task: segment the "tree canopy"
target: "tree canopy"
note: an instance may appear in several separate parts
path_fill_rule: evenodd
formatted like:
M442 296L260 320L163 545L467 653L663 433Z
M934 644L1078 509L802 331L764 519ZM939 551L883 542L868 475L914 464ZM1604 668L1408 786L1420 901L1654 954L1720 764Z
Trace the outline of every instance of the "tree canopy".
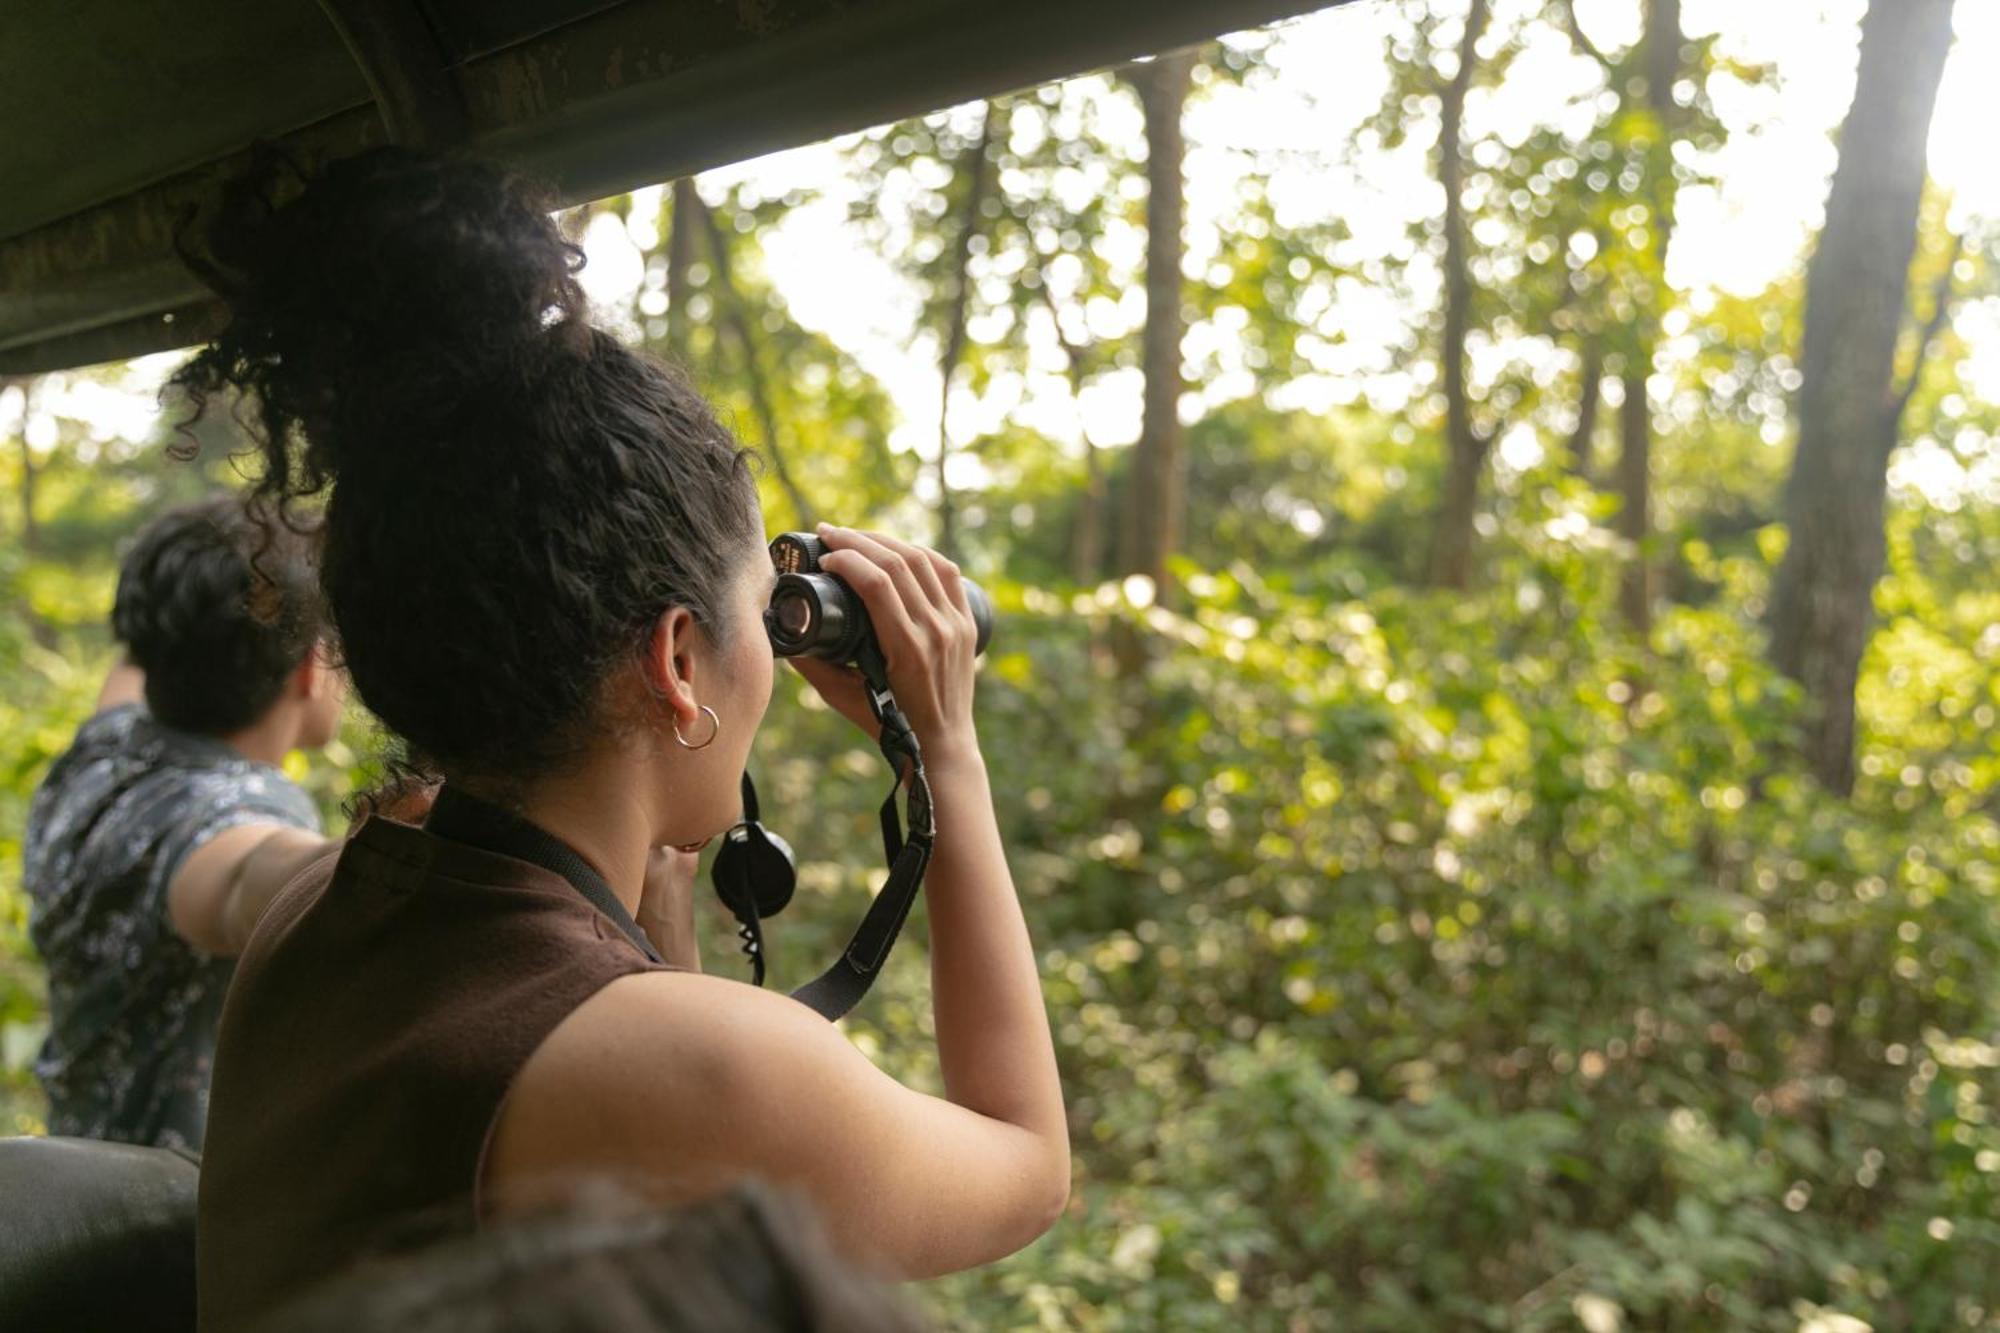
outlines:
M1003 613L981 680L981 732L1058 1039L1077 1160L1069 1213L1049 1236L999 1266L932 1284L922 1295L950 1328L1946 1330L1987 1325L2000 1302L2000 584L2000 410L1983 365L2000 334L1994 223L1918 170L1895 302L1874 345L1895 416L1869 418L1873 529L1818 532L1820 550L1876 539L1880 576L1805 583L1859 617L1853 669L1836 691L1789 659L1774 591L1817 511L1787 499L1812 386L1808 328L1876 258L1839 249L1844 193L1751 288L1703 276L1690 245L1803 70L1743 37L1749 8L1655 0L1388 0L1264 32L851 135L812 159L793 155L596 202L571 217L600 271L627 264L603 314L686 370L767 460L760 481L771 531L826 517L950 543ZM160 379L153 361L12 383L0 392L0 679L0 1116L32 1131L42 998L19 880L19 842L33 785L85 712L111 652L103 626L119 541L150 514L233 477L227 421L210 420L199 464L168 461L173 415L113 410ZM801 902L771 935L778 984L817 970L876 881L877 761L861 736L785 674L754 760L768 818L802 853ZM847 1030L897 1076L933 1088L924 930L919 925ZM295 768L330 811L374 777L374 741L359 709L341 746ZM796 246L844 256L875 339L824 313ZM1299 64L1316 33L1367 44L1381 81L1353 96ZM1185 215L1172 238L1156 236L1163 96L1175 104ZM1850 782L1826 768L1812 738L1842 698L1853 711ZM1171 359L1173 448L1142 444L1157 429L1163 357ZM1157 571L1128 556L1154 523L1169 536ZM1818 16L1859 51L1861 5ZM1850 129L1815 180L1856 170ZM709 967L735 962L718 914ZM1890 61L1888 97L1920 72Z

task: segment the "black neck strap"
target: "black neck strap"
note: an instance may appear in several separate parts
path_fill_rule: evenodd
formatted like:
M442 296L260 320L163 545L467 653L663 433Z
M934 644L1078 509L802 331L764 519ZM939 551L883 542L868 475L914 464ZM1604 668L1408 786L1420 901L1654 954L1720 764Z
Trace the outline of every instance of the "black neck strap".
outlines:
M428 832L450 840L540 866L562 877L583 897L613 922L651 962L664 961L603 877L569 845L543 829L505 809L447 784L439 790L424 826Z
M860 662L872 711L882 726L878 746L898 778L879 812L889 875L843 954L821 976L791 992L793 997L830 1020L841 1018L865 995L880 971L919 893L935 840L932 798L917 739L886 685L886 671L877 654ZM905 839L896 812L896 794L908 781L909 834Z

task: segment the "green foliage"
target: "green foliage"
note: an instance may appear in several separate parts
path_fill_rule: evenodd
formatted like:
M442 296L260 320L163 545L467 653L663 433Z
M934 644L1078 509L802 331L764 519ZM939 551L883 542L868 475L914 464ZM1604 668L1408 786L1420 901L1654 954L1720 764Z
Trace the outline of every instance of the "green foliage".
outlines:
M1573 426L1582 345L1597 337L1612 381L1638 336L1657 343L1654 500L1666 606L1645 643L1622 627L1614 499L1552 465L1496 467L1481 508L1481 574L1469 594L1415 589L1441 478L1425 286L1438 231L1424 218L1387 254L1359 254L1338 222L1288 224L1255 179L1218 216L1219 241L1185 290L1194 317L1236 340L1187 372L1203 393L1241 364L1255 385L1188 423L1188 532L1169 606L1077 566L1087 478L1104 482L1097 551L1115 550L1128 451L1011 421L966 448L980 464L959 495L963 556L1004 616L982 680L982 732L1014 872L1036 941L1070 1109L1077 1177L1067 1217L1021 1255L922 1292L951 1328L1059 1330L1841 1330L1991 1327L2000 1298L2000 642L2000 503L1974 480L2000 423L1964 382L1959 333L1904 347L1909 434L1966 484L1892 491L1877 628L1859 686L1860 776L1852 802L1826 797L1785 758L1802 701L1765 666L1759 619L1775 559L1803 285L1793 273L1752 297L1667 290L1659 251L1679 186L1698 181L1718 140L1717 92L1769 78L1690 42L1673 156L1632 84L1640 49L1598 49L1603 83L1504 143L1477 102L1531 41L1568 40L1562 5L1500 4L1471 104L1468 187L1479 335L1497 349L1475 385L1481 428L1524 424L1553 459ZM1053 346L1071 398L1136 366L1144 201L1130 89L1097 76L994 101L984 147L993 185L970 255L964 391L1000 395ZM159 507L217 479L64 426L37 479L38 544L26 552L13 504L0 513L0 1057L0 1129L36 1123L26 1066L43 1004L17 880L20 830L34 782L86 711L110 651L102 630L117 539ZM886 447L900 407L827 335L800 325L764 271L758 237L800 199L705 185L703 224L676 339L690 371L745 437L780 449L806 502L849 521L912 528L917 458ZM773 983L796 984L834 955L879 882L880 758L787 672L754 758L769 814L802 855L800 900L771 932ZM945 338L973 120L965 107L861 136L847 151L862 236L893 258L922 308L912 340ZM1391 367L1418 386L1407 419L1357 405L1303 413L1281 395L1339 335L1334 307L1351 298L1401 301L1411 325ZM887 976L846 1030L864 1051L915 1087L937 1090L922 906ZM1358 153L1422 137L1456 46L1453 10L1411 3L1389 38L1389 89ZM1991 296L1994 244L1929 200L1911 289L1919 323L1948 272L1956 300ZM369 774L364 721L301 771L330 811ZM649 345L667 346L665 245L650 253L635 322ZM1203 52L1199 90L1260 77L1255 40ZM1143 678L1121 678L1110 646L1125 629L1153 643ZM744 974L719 912L704 920L709 970ZM797 501L767 474L766 517L788 527ZM12 441L0 467L11 500L21 479ZM696 223L663 211L655 235Z
M891 455L886 443L894 415L880 386L833 339L800 325L765 273L754 234L806 199L800 193L769 200L740 185L701 206L705 216L677 218L667 197L652 222L656 235L686 227L692 235L682 349L671 347L665 311L668 261L664 247L649 254L635 318L648 350L682 366L736 434L766 460L810 460L810 468L789 464L808 515L782 484L776 466L766 467L760 486L766 513L774 524L790 529L830 515L834 502L873 511L906 492L912 460Z
M1485 589L1466 598L1409 592L1347 551L1245 526L1259 560L1185 565L1185 606L1132 608L1118 594L993 580L1007 617L984 679L984 733L1019 883L1037 936L1078 1147L1071 1215L1022 1255L924 1293L954 1328L1575 1328L1578 1309L1614 1302L1633 1328L1794 1330L1804 1309L1833 1308L1886 1328L1962 1328L1968 1309L1995 1307L2000 1131L1994 1123L2000 904L1992 711L2000 695L1991 590L1934 570L2000 542L1989 510L1942 525L1900 510L1863 705L1870 722L1858 804L1835 804L1772 759L1794 712L1792 691L1763 668L1754 631L1733 610L1769 573L1758 555L1712 556L1718 606L1674 610L1645 656L1611 618L1616 566L1583 486L1532 475L1512 490ZM875 873L871 820L884 774L854 733L787 679L758 754L772 809L815 812L786 822L806 859L802 902L773 935L776 978L803 978L853 923ZM102 563L57 651L37 647L17 616L3 618L7 930L0 999L15 1071L10 1115L33 1117L18 1065L39 1004L13 872L26 793L88 705L105 645L84 632L109 590ZM861 1047L919 1086L934 1086L921 920L880 991L849 1027ZM1245 413L1244 438L1223 418L1207 425L1216 466L1282 490L1289 456L1388 434L1360 417L1325 439ZM1380 502L1362 444L1351 466L1312 498L1338 524ZM1102 646L1115 621L1141 626L1161 649L1144 684L1119 681ZM707 966L728 973L738 960L716 928ZM312 766L335 800L349 764Z
M1994 1302L1996 1013L1990 979L2000 962L2000 828L1972 802L1833 802L1770 760L1796 702L1760 663L1754 633L1723 611L1677 610L1645 659L1611 627L1611 567L1559 489L1524 498L1495 587L1468 602L1379 590L1358 603L1311 588L1283 594L1245 568L1189 578L1195 601L1181 616L1029 596L990 675L988 742L1036 925L1080 1150L1073 1218L1024 1257L947 1285L939 1304L969 1329L1039 1318L1045 1328L1570 1328L1577 1299L1613 1301L1643 1328L1797 1328L1802 1301L1891 1327L1947 1328ZM1090 632L1122 614L1151 625L1167 650L1141 695L1088 668ZM1155 725L1121 751L1120 718L1148 710ZM1975 669L1981 691L1996 687L1991 657Z
M947 337L959 281L957 246L971 225L966 320L987 330L977 341L974 386L983 389L994 374L1024 368L1028 322L1046 315L1066 328L1079 384L1112 365L1135 365L1130 321L1116 338L1094 338L1081 332L1085 306L1118 301L1137 276L1131 264L1120 262L1113 238L1144 238L1144 162L1133 163L1106 124L1137 117L1136 100L1123 85L1101 77L1045 86L1034 93L941 113L871 131L847 150L857 187L852 214L863 235L886 253L922 296L918 328L941 348ZM991 181L968 220L972 154L984 157L983 178Z
M1614 1308L1632 1329L1794 1329L1822 1309L1890 1328L1961 1328L2000 1302L2000 1132L1992 1118L2000 1056L2000 846L1990 708L2000 697L2000 649L1965 632L1995 616L1989 591L1940 592L1921 561L1898 556L1881 601L1896 609L1869 662L1865 789L1855 805L1831 800L1777 759L1799 701L1762 663L1758 631L1740 612L1770 575L1761 555L1711 556L1717 604L1668 613L1648 654L1616 626L1614 553L1587 487L1553 476L1526 478L1510 496L1486 588L1468 598L1407 592L1337 549L1277 573L1246 563L1182 567L1189 600L1178 612L1128 606L1118 593L996 583L1007 616L983 685L983 732L1018 882L1037 935L1078 1152L1071 1214L1047 1238L999 1266L932 1285L928 1299L953 1328L1568 1329ZM822 894L780 932L779 975L803 976L861 908L879 766L822 710L778 706L762 743L786 807L814 801L808 882ZM921 927L852 1031L865 1050L922 1087L932 1082ZM1144 683L1120 682L1102 646L1119 620L1144 628L1160 649ZM1901 511L1898 531L1931 532L1920 513Z

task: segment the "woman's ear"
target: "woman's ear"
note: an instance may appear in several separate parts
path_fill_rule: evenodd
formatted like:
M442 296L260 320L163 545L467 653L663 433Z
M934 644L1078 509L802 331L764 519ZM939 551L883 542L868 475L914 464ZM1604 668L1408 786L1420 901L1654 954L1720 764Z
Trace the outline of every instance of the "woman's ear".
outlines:
M300 699L310 702L321 696L331 685L330 675L332 668L322 644L315 642L294 669L291 679L292 687Z
M654 696L667 704L681 721L692 722L700 712L696 694L696 645L698 630L693 615L687 608L676 606L663 611L654 622L644 655L643 668L647 684Z

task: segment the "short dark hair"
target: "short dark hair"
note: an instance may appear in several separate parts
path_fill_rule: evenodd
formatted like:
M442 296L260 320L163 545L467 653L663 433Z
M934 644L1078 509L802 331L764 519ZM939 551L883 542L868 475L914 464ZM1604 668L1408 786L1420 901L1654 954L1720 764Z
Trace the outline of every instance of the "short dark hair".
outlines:
M226 735L254 723L279 697L287 677L312 649L322 630L310 528L263 524L238 497L220 495L164 514L141 531L122 563L112 615L112 629L131 661L145 672L145 699L155 719L170 727L208 735Z
M662 610L684 606L721 641L734 630L727 587L762 535L749 456L680 373L594 327L575 274L583 258L549 216L553 195L493 164L387 146L309 171L270 153L226 190L211 225L183 251L231 308L228 328L174 376L198 415L212 394L237 393L265 466L256 490L279 507L327 491L322 582L341 658L367 707L446 777L504 784L528 780L583 752L599 733L601 688L610 673L637 658Z
M503 1223L398 1258L369 1260L296 1301L263 1326L267 1333L666 1333L921 1333L931 1326L883 1283L834 1256L817 1218L802 1201L750 1181L711 1201L678 1210L647 1206L613 1186L602 1185L560 1211Z

